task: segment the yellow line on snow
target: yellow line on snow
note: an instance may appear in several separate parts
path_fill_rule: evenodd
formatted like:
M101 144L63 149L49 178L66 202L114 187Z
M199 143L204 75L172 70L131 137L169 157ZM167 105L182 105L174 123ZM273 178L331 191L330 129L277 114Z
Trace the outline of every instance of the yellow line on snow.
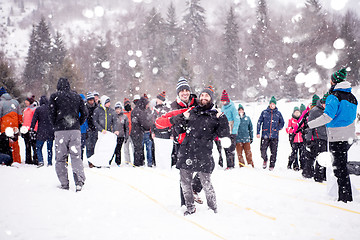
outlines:
M132 185L120 180L120 179L110 176L98 173L95 172L90 170L90 172L91 172L100 176L106 177L110 179L121 183L126 185L135 191L139 192L140 193L162 208L167 212L181 219L193 224L194 225L207 232L221 239L225 239L225 238L214 232L191 220L182 216L180 216L177 214L176 214L168 209L162 204L152 197L141 190Z

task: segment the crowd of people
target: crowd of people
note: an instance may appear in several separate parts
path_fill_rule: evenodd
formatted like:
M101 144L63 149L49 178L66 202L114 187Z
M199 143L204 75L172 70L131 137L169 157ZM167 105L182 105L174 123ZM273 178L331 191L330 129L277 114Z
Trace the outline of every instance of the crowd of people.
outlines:
M242 103L237 106L230 99L227 91L223 90L221 97L221 111L215 104L214 90L212 86L205 87L200 93L199 98L193 93L187 79L181 77L176 86L177 98L168 106L166 102L166 91L161 91L153 102L145 95L134 95L132 103L128 97L122 102L116 102L113 106L110 98L95 91L87 92L86 96L72 91L68 80L64 78L59 79L56 92L49 97L43 96L37 102L34 95L25 99L25 107L21 112L19 103L2 87L0 91L1 96L0 107L1 126L0 163L9 166L14 163L21 163L18 139L20 134L25 143L25 164L34 164L40 167L44 167L43 146L47 142L47 167L53 164L53 144L55 140L55 169L62 189L69 189L67 165L70 158L77 192L81 191L86 179L83 160L86 153L89 167L99 167L90 160L94 153L99 134L115 133L117 140L112 159L105 159L110 165L113 159L119 167L122 162L122 153L126 164L132 164L136 167L147 165L147 167L160 166L176 166L180 171L180 188L181 204L187 207L185 215L192 214L196 211L194 202L203 203L198 194L203 188L208 205L216 214L217 208L215 192L211 182L211 175L215 166L212 151L214 142L219 152L218 164L223 168L222 147L225 152L227 171L235 167L235 153L240 167L254 167L251 146L254 137L252 120L246 114ZM328 150L328 141L330 151L334 157L335 175L338 179L339 189L339 201L352 201L350 181L346 168L347 157L346 153L350 146L348 139L354 138L357 101L351 91L350 83L346 81L347 69L342 69L331 76L332 88L321 98L314 94L311 104L306 108L303 104L299 107L295 107L286 127L292 151L289 157L288 168L298 171L302 170L302 176L321 182L326 181L325 168L317 163L316 158L320 153ZM276 162L279 138L279 133L285 126L284 118L276 105L277 101L273 95L267 108L261 113L256 126L256 137L260 139L260 149L264 169L274 170ZM268 147L271 153L269 160L267 155ZM225 137L228 141L225 147Z

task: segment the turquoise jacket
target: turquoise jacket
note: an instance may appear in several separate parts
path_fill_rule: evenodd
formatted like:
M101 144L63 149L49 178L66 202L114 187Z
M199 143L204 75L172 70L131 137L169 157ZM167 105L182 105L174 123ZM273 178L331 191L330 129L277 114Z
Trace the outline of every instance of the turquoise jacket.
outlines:
M230 99L230 103L226 105L223 106L221 110L226 116L229 122L233 121L233 127L234 128L230 129L231 134L235 134L235 136L238 132L238 130L240 122L240 118L237 110L233 102Z
M236 142L241 142L243 143L247 142L251 142L253 139L253 126L250 117L246 116L245 112L243 116L244 117L240 117L240 122L238 130L238 133L236 138Z

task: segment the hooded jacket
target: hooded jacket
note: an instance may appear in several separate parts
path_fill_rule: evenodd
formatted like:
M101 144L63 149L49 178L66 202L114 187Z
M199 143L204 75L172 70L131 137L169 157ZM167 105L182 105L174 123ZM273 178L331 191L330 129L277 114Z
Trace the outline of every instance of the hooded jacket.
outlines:
M100 132L104 130L112 132L119 131L119 124L115 110L111 108L106 108L105 105L106 100L109 99L106 95L102 96L100 101L101 103L99 107L94 111L93 122L98 132L99 131Z
M49 116L49 106L47 98L43 95L40 99L40 106L36 109L32 119L31 126L30 128L33 130L37 123L38 124L38 128L37 132L36 139L40 141L54 140L54 129Z
M262 138L278 138L279 130L281 130L284 126L284 121L282 115L276 106L274 110L269 107L263 111L262 112L259 118L257 125L257 134L260 134L260 130L262 130Z
M70 84L68 80L64 78L60 78L58 82L57 88L57 92L53 93L50 97L49 104L50 121L52 122L55 131L72 130L80 130L80 126L84 123L87 117L87 111L84 102L80 96L80 95L70 89Z
M19 127L22 123L22 116L19 104L19 102L11 97L8 93L4 93L1 97L0 106L0 120L1 132L5 132L6 127L15 127L19 128Z
M351 85L348 81L344 81L339 83L335 85L334 89L331 94L327 97L325 109L323 114L319 117L307 123L310 129L318 127L326 124L329 142L346 141L355 138L355 124L356 114L358 102L355 96L351 92Z
M142 137L145 131L149 131L152 125L152 119L150 114L146 110L146 106L149 102L146 98L142 97L138 101L134 109L132 110L131 115L131 120L132 124L131 131L131 136L135 138Z

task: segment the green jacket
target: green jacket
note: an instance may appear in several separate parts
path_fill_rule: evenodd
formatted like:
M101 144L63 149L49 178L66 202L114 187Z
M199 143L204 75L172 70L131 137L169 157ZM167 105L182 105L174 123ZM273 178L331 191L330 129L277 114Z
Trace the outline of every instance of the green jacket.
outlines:
M253 139L253 126L250 117L246 116L245 112L243 116L244 117L240 117L240 122L238 130L238 133L236 138L236 142L251 142Z

